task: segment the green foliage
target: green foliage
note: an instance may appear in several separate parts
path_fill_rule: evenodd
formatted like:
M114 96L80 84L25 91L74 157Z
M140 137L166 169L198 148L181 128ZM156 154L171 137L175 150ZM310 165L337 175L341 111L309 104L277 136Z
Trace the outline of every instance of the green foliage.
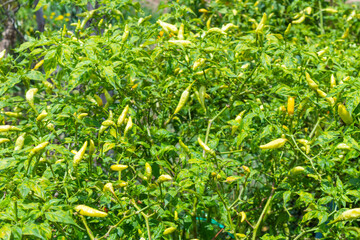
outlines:
M330 222L347 209L356 208L360 197L357 161L360 149L358 125L360 96L358 31L360 14L356 6L344 5L339 1L335 7L324 1L213 1L209 3L196 1L177 1L161 7L168 9L157 19L145 14L138 3L130 1L100 1L96 10L86 11L87 1L63 1L58 9L72 12L68 24L61 28L55 24L37 38L29 36L29 40L16 48L14 53L0 60L0 125L17 126L21 131L0 131L0 137L11 140L0 144L0 238L9 239L141 239L211 239L218 234L225 239L295 239L312 238L319 232L327 239L350 239L359 237L357 221ZM85 205L107 213L106 217L83 217L73 209L78 205ZM344 104L354 120L346 125L338 114L338 103ZM262 151L259 146L280 138L287 138L286 144ZM288 97L295 97L295 114L290 116L286 110ZM305 77L306 71L326 96L310 88ZM129 109L122 124L118 124L118 118L128 104ZM121 173L110 169L114 164L128 165ZM181 97L187 100L179 112L173 115ZM114 193L103 189L106 183L113 183ZM32 104L27 92L37 87ZM50 143L38 151L31 150L45 141ZM174 27L179 28L184 25L183 41ZM190 95L186 99L183 93L192 84ZM331 75L335 76L336 86L330 84ZM24 136L23 147L19 148L20 136ZM47 114L43 119L37 118L44 110ZM87 140L86 152L80 152L82 147ZM74 156L81 161L74 165ZM147 162L152 170L144 169ZM89 141L94 140L94 151ZM44 5L54 3L39 1Z

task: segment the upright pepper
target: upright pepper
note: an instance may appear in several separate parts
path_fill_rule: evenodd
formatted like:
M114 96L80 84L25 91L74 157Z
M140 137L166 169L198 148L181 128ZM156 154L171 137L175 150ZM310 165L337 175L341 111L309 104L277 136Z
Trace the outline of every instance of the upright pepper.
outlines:
M289 97L288 100L287 107L287 111L290 117L291 116L294 114L294 107L295 101L294 97Z
M132 130L133 124L132 120L131 115L128 120L127 124L124 131L124 136L126 136L129 130L130 132L131 128Z
M33 88L29 89L26 93L26 99L29 105L34 109L35 109L34 101L34 97L35 95L38 91L38 89L36 88Z
M80 150L76 153L73 159L73 163L75 167L76 166L79 164L83 157L85 153L88 143L86 140Z
M17 151L21 150L23 148L25 139L25 133L22 134L16 139L15 146L14 150Z
M126 105L118 119L117 124L118 127L120 127L124 122L127 114L129 110L129 105Z
M184 40L184 26L183 22L180 26L178 33L178 36L177 36L179 40Z
M180 99L180 100L173 114L174 115L178 113L183 107L186 103L189 97L191 88L193 84L192 82L184 91L181 96Z
M244 110L238 114L235 119L235 121L238 123L236 124L240 124L243 118L243 116L246 111ZM237 130L240 127L237 125L233 125L231 131L231 135L234 135Z
M338 113L341 118L344 122L344 123L348 125L352 124L353 120L352 116L351 115L347 110L345 106L343 104L339 104L338 107Z

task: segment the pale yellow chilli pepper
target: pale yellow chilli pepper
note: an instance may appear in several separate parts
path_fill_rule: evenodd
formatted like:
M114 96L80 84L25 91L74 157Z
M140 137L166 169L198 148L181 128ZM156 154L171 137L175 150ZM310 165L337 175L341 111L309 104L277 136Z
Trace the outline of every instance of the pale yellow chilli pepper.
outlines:
M87 116L88 116L88 113L82 113L80 114L76 117L80 120L81 120Z
M353 120L352 116L351 115L347 110L345 106L343 104L339 104L338 107L338 113L341 118L344 122L344 123L348 125L352 124Z
M108 183L104 185L103 190L105 192L109 192L116 196L113 186L113 184L112 183Z
M186 103L189 97L191 88L193 84L193 83L189 85L183 92L181 96L178 104L173 114L174 115L178 113L183 107Z
M173 44L182 46L186 47L187 46L192 45L192 42L188 40L169 40L168 42Z
M316 89L316 90L320 97L321 96L322 98L326 98L327 94L321 90L320 89Z
M10 140L6 138L0 138L0 144L7 142L11 141Z
M115 123L111 120L106 120L102 122L102 125L107 127L111 126L115 126Z
M178 36L177 36L179 40L184 40L184 26L183 22L180 26L178 33Z
M164 230L163 235L167 235L173 233L175 231L176 231L177 228L175 227L171 227L167 228Z
M129 110L129 105L126 105L122 112L117 121L117 126L120 127L124 122L126 117Z
M305 74L306 76L306 80L311 89L316 90L318 89L318 85L312 80L309 74L309 73L306 72Z
M132 119L131 116L130 116L127 122L124 132L124 136L126 136L128 132L132 129L133 125Z
M330 84L331 88L337 87L336 86L336 81L334 75L335 74L332 74L330 80Z
M211 28L207 30L206 34L215 33L219 33L223 35L227 35L227 33L221 29L216 27L212 28Z
M80 150L76 153L73 159L73 162L74 166L77 166L81 161L85 153L88 143L86 140Z
M14 150L17 151L21 150L23 148L25 139L25 133L22 134L16 139L15 146Z
M163 29L166 33L173 32L171 33L177 34L178 32L178 28L174 25L164 22L160 20L157 21L157 22Z
M103 102L101 98L96 94L94 94L94 97L96 101L98 106L100 107L103 106Z
M159 175L158 182L162 183L163 182L172 181L172 177L169 175L161 175L160 177Z
M124 43L128 38L130 32L130 28L128 24L126 24L125 27L124 32L122 36L122 43Z
M110 166L111 170L116 171L122 171L128 168L128 165L116 164L118 165L112 165L111 168Z
M204 151L212 155L215 155L215 151L213 150L202 141L200 137L198 137L198 142L200 146L201 146Z
M349 209L342 213L336 218L331 222L328 224L332 224L341 221L346 221L358 219L360 216L360 208L356 208L352 209Z
M305 20L306 16L305 14L302 14L300 18L297 19L292 21L292 24L299 24L303 22Z
M148 180L150 180L151 176L152 176L152 169L151 165L147 162L145 164L145 174Z
M36 70L42 66L44 62L44 60L39 61L34 67L33 70Z
M97 210L93 208L89 207L85 205L77 205L74 209L80 214L84 216L95 217L105 217L109 214L108 213Z
M35 147L30 151L30 156L32 156L38 153L44 149L49 143L50 142L45 142L41 143Z
M349 35L349 28L347 28L341 37L341 39L346 39Z
M292 24L290 22L284 33L284 35L288 35L290 32Z
M48 114L46 111L47 110L44 110L37 116L36 121L40 121L44 119Z
M239 27L231 23L229 23L227 24L222 26L221 30L225 32L226 32L232 28L237 28Z
M257 33L261 33L263 30L265 26L267 20L267 16L266 13L264 13L262 18L255 31Z
M4 132L15 131L20 131L22 130L14 126L8 125L0 125L0 132Z
M204 58L201 58L197 59L194 63L192 68L193 70L194 71L203 65L206 61L206 59Z
M245 115L246 110L244 110L238 114L235 119L235 121L239 124L240 124L243 118L244 113ZM234 135L237 130L240 127L236 125L233 125L231 131L231 135Z
M275 140L274 140L264 145L261 145L260 148L263 149L274 149L283 147L287 141L287 139L285 138L280 138Z
M19 118L23 117L23 114L20 112L4 112L5 115L9 117Z
M95 151L95 145L93 140L91 138L89 146L89 155L92 155Z
M34 102L34 98L35 94L39 91L38 90L37 88L33 88L29 89L26 93L26 99L29 104L32 108L35 108Z

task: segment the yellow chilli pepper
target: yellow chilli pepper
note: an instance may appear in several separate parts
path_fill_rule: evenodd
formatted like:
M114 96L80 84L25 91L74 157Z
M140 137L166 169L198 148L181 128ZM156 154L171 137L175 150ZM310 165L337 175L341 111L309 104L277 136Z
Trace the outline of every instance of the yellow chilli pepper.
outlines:
M146 162L145 165L145 174L148 180L150 180L152 175L152 168L150 164Z
M180 26L177 37L178 37L179 40L184 40L184 25L183 22Z
M180 100L173 114L174 115L180 111L186 103L189 97L191 88L193 84L193 83L191 84L185 89L180 98Z
M7 142L11 141L10 140L6 138L0 138L0 144Z
M360 208L356 208L352 209L349 209L342 213L336 218L331 222L329 223L332 224L341 221L345 221L358 219L360 216Z
M48 114L46 111L47 110L44 110L37 116L36 121L40 121L44 119Z
M353 119L349 112L348 112L346 108L343 104L339 104L338 107L338 113L341 118L344 122L345 124L350 125L353 121Z
M74 209L80 214L84 216L95 217L106 217L108 214L105 212L100 211L93 208L89 207L85 205L77 205Z
M315 90L318 89L318 85L312 80L309 74L309 73L306 72L305 75L306 73L306 80L311 89Z
M129 130L130 131L132 129L133 125L132 119L131 116L130 116L127 122L127 124L124 131L124 135L126 138L126 136Z
M171 181L172 179L173 178L169 175L161 175L160 177L159 175L158 182L163 183L161 182Z
M163 235L167 235L173 233L175 231L176 231L177 228L175 227L171 227L167 228L164 230Z
M8 125L0 125L0 132L4 132L15 131L20 131L22 130L14 126Z
M243 118L243 116L246 111L244 110L238 114L235 119L235 121L239 124L240 124ZM235 125L233 125L231 131L231 135L234 135L237 130L239 126Z
M261 145L260 148L263 149L274 149L283 147L287 141L287 139L285 138L280 138L275 140L274 140L264 145Z
M198 137L198 141L200 146L202 147L204 151L214 156L215 155L215 151L213 150L203 142L200 138L201 137Z
M80 150L76 153L73 159L73 163L75 167L76 166L79 164L83 157L85 153L87 146L88 142L86 140Z
M122 112L117 121L117 126L119 126L120 127L124 122L127 114L129 110L129 105L126 105Z
M105 192L109 192L113 194L115 196L116 196L113 186L113 184L112 183L108 183L104 185L103 191Z
M124 170L128 168L128 165L123 165L119 164L117 165L113 165L109 168L111 168L111 170L116 171L120 171Z
M39 61L34 67L33 70L36 70L42 66L44 62L44 60Z
M29 89L26 93L26 99L31 107L34 108L35 108L34 103L34 97L38 90L37 88L33 88Z
M294 97L289 97L288 100L287 107L287 111L290 116L292 116L294 113L294 107L295 101Z
M50 142L45 142L41 143L35 147L30 151L30 156L32 156L36 154L45 148L49 143Z
M14 150L17 151L21 150L23 148L25 139L25 133L22 134L16 139L15 146Z

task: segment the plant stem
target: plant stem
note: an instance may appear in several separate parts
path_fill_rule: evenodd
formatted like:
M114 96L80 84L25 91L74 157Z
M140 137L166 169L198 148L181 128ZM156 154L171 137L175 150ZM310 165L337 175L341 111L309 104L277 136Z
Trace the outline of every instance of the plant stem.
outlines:
M257 232L262 222L262 221L266 214L271 203L273 195L275 191L275 189L273 185L271 192L271 193L262 212L255 226L253 231L252 240L256 240L256 238Z
M205 144L207 144L209 135L210 133L210 129L213 121L214 122L228 107L229 106L225 106L220 112L211 119L209 120L208 125L206 132L205 140ZM203 157L205 157L205 150L203 150Z
M84 216L80 215L81 219L82 219L83 223L84 224L88 234L91 240L94 240L95 239L91 230L88 226L86 220Z
M131 201L134 206L143 217L144 217L147 230L148 236L148 240L151 240L151 233L149 224L148 215L147 215L141 211L141 210L137 205L134 200L133 198Z

